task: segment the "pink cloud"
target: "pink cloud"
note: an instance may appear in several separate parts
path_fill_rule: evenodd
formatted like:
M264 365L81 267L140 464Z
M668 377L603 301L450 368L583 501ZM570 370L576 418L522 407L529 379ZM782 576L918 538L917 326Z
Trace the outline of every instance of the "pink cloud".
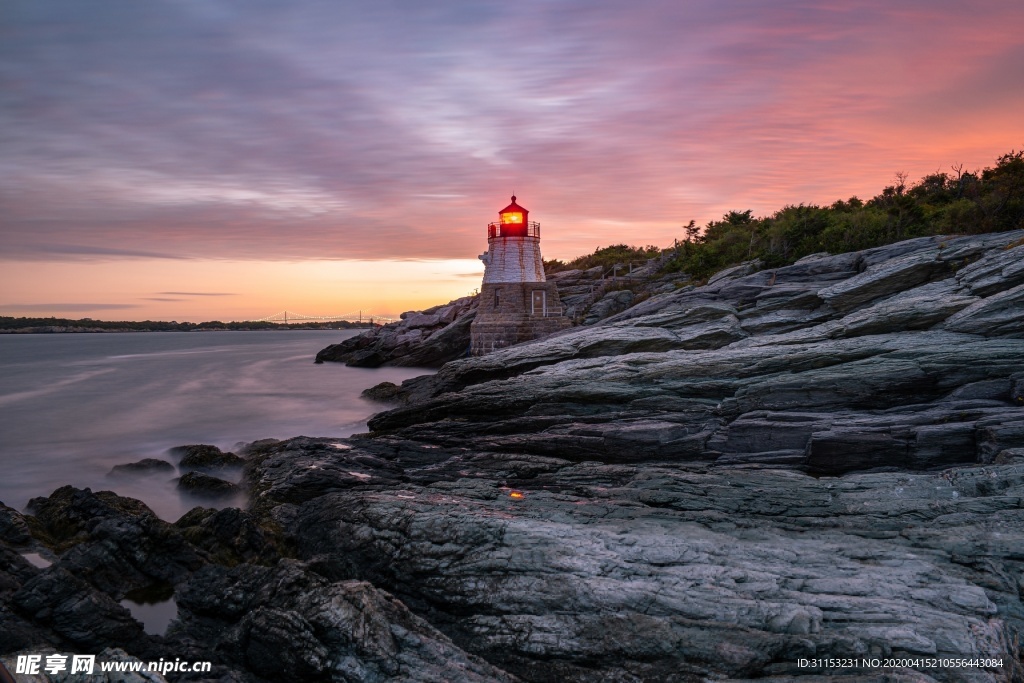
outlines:
M472 2L410 8L406 13L301 3L273 8L242 8L217 1L189 8L151 3L112 17L58 1L15 18L0 51L6 65L0 97L5 159L0 165L0 250L16 259L219 258L246 259L381 259L473 257L482 246L483 226L514 190L542 222L552 255L569 257L615 241L667 244L690 217L702 223L733 209L768 213L788 203L819 202L878 192L899 169L913 178L957 162L976 168L1024 142L1017 112L1024 108L1024 52L1016 28L1024 24L1024 7L1011 3L906 2L640 3L578 1L554 4L531 1L488 8Z

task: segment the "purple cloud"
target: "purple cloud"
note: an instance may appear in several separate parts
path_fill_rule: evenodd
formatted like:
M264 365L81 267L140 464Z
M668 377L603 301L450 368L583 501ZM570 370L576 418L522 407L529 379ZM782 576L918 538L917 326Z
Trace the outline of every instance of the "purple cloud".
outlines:
M977 167L1021 143L1019 123L1005 114L1024 108L1024 54L1014 28L1024 23L1024 6L1012 3L903 2L760 3L592 1L378 5L313 2L245 4L224 0L187 4L165 1L83 5L73 0L41 0L8 8L0 51L0 254L20 259L181 258L299 259L473 258L480 251L484 225L514 189L545 226L545 239L569 256L618 241L667 243L682 222L715 218L730 208L765 212L793 203L876 193L896 169L924 173L954 161Z

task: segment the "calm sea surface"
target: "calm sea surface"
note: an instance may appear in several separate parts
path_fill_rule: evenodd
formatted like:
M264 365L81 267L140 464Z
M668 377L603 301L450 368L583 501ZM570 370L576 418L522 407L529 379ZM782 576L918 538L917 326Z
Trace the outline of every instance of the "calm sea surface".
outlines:
M20 511L31 497L47 495L63 484L109 490L142 499L163 518L172 521L197 504L211 505L177 493L172 480L176 475L167 473L126 480L107 477L112 466L150 457L176 462L166 453L169 447L194 443L214 444L228 451L240 442L298 436L345 436L365 430L366 418L385 407L359 398L360 391L383 381L399 382L432 371L405 368L359 369L331 363L316 366L312 360L319 349L357 333L353 331L271 331L250 332L0 335L0 501Z

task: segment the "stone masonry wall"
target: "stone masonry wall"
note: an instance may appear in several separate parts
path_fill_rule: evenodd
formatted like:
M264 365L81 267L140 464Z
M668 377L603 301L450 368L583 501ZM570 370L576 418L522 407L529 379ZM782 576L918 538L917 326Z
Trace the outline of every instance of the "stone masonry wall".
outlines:
M516 283L527 282L542 283L546 280L538 237L498 237L489 240L489 249L484 260L486 265L483 283Z
M568 318L554 315L547 317L531 315L531 303L534 290L546 291L548 311L552 313L560 312L561 304L555 283L541 282L521 283L485 283L482 287L477 315L471 327L471 355L482 355L495 350L541 337L568 328L571 324Z

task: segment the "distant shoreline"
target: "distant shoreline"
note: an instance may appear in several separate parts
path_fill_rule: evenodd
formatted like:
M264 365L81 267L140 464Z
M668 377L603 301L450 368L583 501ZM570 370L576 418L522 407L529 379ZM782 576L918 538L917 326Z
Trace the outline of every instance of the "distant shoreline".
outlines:
M378 326L378 323L344 321L291 323L210 321L197 323L170 321L104 321L89 319L76 320L52 318L17 318L0 316L0 334L79 334L102 333L165 332L248 331L336 330L365 329Z
M107 334L130 333L162 333L209 332L228 331L237 332L270 331L339 331L354 329L370 329L368 324L361 327L281 327L276 329L272 328L205 328L190 330L129 329L43 329L29 328L9 330L0 330L0 335L47 334Z

